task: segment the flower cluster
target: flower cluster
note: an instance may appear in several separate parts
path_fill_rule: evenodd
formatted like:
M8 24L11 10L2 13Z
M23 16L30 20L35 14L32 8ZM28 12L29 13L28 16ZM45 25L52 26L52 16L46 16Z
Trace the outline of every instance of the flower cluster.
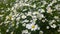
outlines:
M1 0L0 5L1 5L0 8L0 34L60 34L60 7L59 0L10 0L12 1L8 0L1 1L3 0Z

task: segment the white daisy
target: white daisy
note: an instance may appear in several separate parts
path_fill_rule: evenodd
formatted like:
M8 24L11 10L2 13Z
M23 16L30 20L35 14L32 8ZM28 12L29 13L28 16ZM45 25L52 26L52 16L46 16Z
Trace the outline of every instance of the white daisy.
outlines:
M38 25L36 25L33 23L29 24L28 25L27 23L26 28L31 29L31 31L34 31L38 29Z

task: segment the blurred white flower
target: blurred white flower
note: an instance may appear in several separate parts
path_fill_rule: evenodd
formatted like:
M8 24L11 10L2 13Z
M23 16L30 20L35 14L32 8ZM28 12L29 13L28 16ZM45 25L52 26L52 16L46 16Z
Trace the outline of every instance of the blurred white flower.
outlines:
M56 4L58 5L55 5L55 7L59 12L60 10L60 4Z
M26 3L28 0L25 0Z
M24 11L28 10L26 9L22 10Z
M24 19L27 17L24 15L21 16L23 20Z
M33 15L39 14L40 13L36 11L32 13L34 14Z
M7 19L14 20L15 19L14 15L8 15L10 16L6 16L6 21Z
M45 20L42 20L42 22L45 22Z
M28 22L30 21L26 19L22 21L23 23Z
M1 31L0 34L2 34Z
M19 26L17 24L15 28L17 29Z
M26 23L23 23L22 26L26 26Z
M43 31L40 31L39 34L43 34Z
M9 32L9 29L7 29L6 32Z
M30 5L31 7L36 8L36 4L32 4L34 5Z
M1 25L4 23L2 22L0 24Z
M60 0L57 0L59 1L60 1Z
M11 21L6 21L3 23L7 24Z
M59 16L54 16L55 19L59 19Z
M22 34L29 34L31 33L27 31L29 30L24 30L23 29Z
M51 20L50 22L49 20L49 25L50 25L56 22L55 20Z
M17 17L16 20L19 21L20 19L20 17Z
M37 17L40 21L42 18L45 18L43 14L38 14Z
M42 2L42 6L40 7L43 7L47 4L49 4L45 1L40 1Z
M46 29L49 29L51 27L47 26Z
M30 6L30 4L28 4L24 3L23 6Z
M10 34L14 34L13 30Z
M47 13L52 13L52 11L51 7L47 7L46 10L47 8Z
M3 15L0 15L1 18Z
M55 28L58 27L54 24L49 26L53 27L51 28Z
M37 10L41 13L45 12L44 9L39 9Z
M36 16L32 16L31 15L32 19L36 19L38 17Z
M31 16L32 14L32 12L28 12L27 16Z
M56 30L59 32L60 32L60 29Z
M53 4L57 2L56 0L52 0L52 3L51 1L49 5L48 3L48 7L53 5Z

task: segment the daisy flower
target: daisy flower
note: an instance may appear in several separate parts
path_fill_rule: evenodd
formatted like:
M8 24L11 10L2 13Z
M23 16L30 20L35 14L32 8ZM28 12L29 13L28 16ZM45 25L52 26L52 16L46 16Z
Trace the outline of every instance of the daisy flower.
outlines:
M27 24L26 27L27 29L31 29L31 31L35 31L35 30L39 29L38 25L37 25L33 23L29 24Z

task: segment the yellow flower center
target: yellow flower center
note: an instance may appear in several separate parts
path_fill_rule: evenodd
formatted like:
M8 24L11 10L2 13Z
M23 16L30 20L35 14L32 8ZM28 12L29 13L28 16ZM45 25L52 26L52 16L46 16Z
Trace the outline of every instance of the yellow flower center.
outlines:
M32 28L35 28L34 24L33 26L32 24Z

